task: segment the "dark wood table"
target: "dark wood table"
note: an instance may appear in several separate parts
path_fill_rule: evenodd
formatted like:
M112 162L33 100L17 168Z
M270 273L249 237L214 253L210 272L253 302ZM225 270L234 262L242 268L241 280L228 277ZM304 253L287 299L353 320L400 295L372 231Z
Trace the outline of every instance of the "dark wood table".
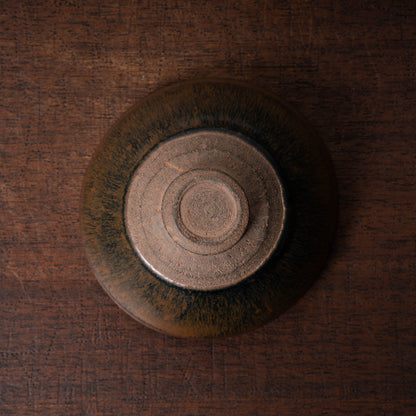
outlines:
M2 189L1 197L0 364L0 415L416 415L416 280L415 251L416 7L415 1L208 1L104 1L53 0L41 2L15 1L0 3L0 122ZM340 215L338 235L330 261L313 288L291 309L275 321L251 333L224 340L184 340L161 335L135 322L115 305L96 282L82 248L78 212L80 190L84 172L97 144L111 124L137 100L159 87L178 81L201 77L226 77L255 83L285 98L309 119L330 148L339 183Z

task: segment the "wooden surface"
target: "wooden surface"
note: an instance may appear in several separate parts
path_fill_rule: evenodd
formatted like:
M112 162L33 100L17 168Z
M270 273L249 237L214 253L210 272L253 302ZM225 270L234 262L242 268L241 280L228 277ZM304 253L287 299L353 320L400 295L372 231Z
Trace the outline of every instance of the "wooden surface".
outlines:
M0 3L0 122L2 186L1 190L0 373L0 415L339 415L412 415L416 414L415 143L415 93L416 9L414 1L256 1L107 2L58 0L41 2L15 1ZM135 322L114 304L97 283L87 263L80 240L78 210L81 180L94 150L107 129L133 103L155 89L175 81L207 76L229 77L258 84L284 97L307 117L327 143L335 164L340 190L340 220L338 236L330 262L317 283L294 307L269 325L242 336L216 341L192 341L163 336Z

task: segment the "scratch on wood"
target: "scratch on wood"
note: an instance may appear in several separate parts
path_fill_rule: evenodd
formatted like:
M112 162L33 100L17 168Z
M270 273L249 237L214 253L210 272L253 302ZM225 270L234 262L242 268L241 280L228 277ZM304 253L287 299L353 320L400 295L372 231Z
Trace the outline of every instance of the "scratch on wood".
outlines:
M26 297L29 301L29 302L33 304L34 303L32 299L26 290L22 279L21 278L18 274L11 266L7 265L6 266L6 267L17 280L21 286L23 292Z

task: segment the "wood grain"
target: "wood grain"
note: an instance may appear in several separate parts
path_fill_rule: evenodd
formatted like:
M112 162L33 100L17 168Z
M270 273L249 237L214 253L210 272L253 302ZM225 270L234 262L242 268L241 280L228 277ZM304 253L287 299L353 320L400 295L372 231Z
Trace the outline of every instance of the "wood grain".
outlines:
M1 415L224 415L320 415L324 414L411 415L416 413L415 258L415 96L416 8L413 1L246 1L110 2L61 0L40 2L14 1L0 4L0 114L2 190L1 203L0 406ZM137 100L159 87L178 81L198 77L229 77L260 85L287 99L311 121L330 149L340 188L340 226L332 257L320 280L292 309L265 327L236 338L213 341L187 341L157 334L132 320L114 304L95 281L81 246L78 212L82 179L94 149L112 123Z

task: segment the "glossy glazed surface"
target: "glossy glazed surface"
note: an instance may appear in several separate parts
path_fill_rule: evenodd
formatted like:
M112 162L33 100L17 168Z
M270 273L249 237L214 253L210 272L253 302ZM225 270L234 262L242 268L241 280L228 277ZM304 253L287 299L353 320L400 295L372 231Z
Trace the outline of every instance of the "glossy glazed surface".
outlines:
M300 116L266 92L245 85L223 81L196 81L172 86L151 95L136 106L118 121L102 142L92 160L85 179L82 200L83 227L87 252L98 279L115 301L132 316L155 329L178 336L207 337L224 336L246 331L262 324L275 317L296 301L312 283L325 262L334 233L336 212L335 179L327 153L321 141ZM142 160L163 141L187 131L218 129L248 138L262 148L272 164L278 167L288 209L283 234L276 249L265 264L258 271L237 284L217 290L190 289L175 285L153 274L140 259L128 236L125 221L125 203L131 181Z

